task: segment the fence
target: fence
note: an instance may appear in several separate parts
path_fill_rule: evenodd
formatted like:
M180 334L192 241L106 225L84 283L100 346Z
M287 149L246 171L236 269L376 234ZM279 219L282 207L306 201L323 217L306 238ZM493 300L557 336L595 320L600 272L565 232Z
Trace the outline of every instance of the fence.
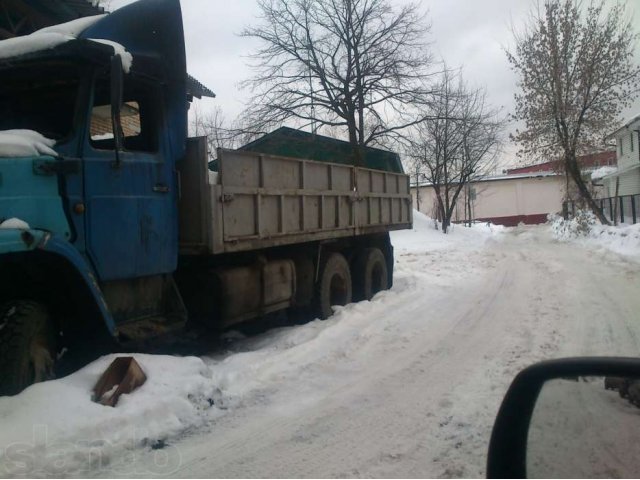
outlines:
M640 194L636 195L629 195L599 199L595 199L606 218L612 222L632 224L640 223ZM563 203L563 213L565 219L575 215L577 207L575 202L571 201L567 201Z

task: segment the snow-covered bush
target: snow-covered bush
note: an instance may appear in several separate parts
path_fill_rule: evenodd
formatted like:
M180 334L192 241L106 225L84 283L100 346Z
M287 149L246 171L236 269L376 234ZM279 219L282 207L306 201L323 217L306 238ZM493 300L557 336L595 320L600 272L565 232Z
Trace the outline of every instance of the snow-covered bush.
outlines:
M569 239L589 236L592 231L594 226L599 223L593 212L586 210L577 210L573 218L566 220L561 216L556 214L550 214L548 217L548 222L555 237L559 239Z
M567 220L558 215L552 214L548 216L548 224L554 237L562 242L574 242L589 247L601 248L627 256L640 258L640 224L628 225L609 226L600 224L593 213L589 211L577 211L574 218Z

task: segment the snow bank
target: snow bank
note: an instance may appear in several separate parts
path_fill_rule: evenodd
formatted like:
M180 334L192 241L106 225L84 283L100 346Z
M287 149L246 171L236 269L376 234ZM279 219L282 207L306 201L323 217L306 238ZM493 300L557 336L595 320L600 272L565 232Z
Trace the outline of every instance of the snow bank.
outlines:
M30 227L28 223L24 221L17 218L10 218L0 223L0 229L29 229Z
M552 234L557 240L565 242L574 242L587 247L593 247L618 253L627 256L640 258L640 224L631 225L607 226L599 224L594 214L587 211L578 211L574 218L567 220L557 215L550 215L548 221Z
M121 462L122 453L139 448L152 448L165 447L171 438L202 422L202 414L214 409L219 395L211 381L211 372L201 359L193 357L179 357L135 354L136 358L148 377L146 383L130 394L121 396L116 408L99 405L91 401L91 389L116 355L105 356L66 378L33 385L17 396L0 398L0 475L58 476L91 467L97 461L103 466L116 459ZM165 448L170 461L174 452Z
M393 246L404 251L415 251L419 252L439 250L462 246L481 246L489 240L494 239L505 231L506 227L484 223L477 223L469 227L459 224L451 225L447 234L443 234L441 230L436 230L436 221L420 212L413 210L413 230L402 230L391 232ZM441 226L438 221L438 229Z
M57 156L57 153L51 148L55 145L56 141L45 137L36 131L30 130L17 130L12 130L0 131L0 157L28 157L46 155Z
M29 35L12 38L0 41L0 59L9 58L54 48L69 41L74 40L84 31L107 15L107 14L98 15L80 18L69 22L44 28L37 31ZM132 64L133 58L131 54L121 45L113 41L102 39L88 39L91 41L111 46L114 50L114 54L119 54L122 59L125 72L129 72Z

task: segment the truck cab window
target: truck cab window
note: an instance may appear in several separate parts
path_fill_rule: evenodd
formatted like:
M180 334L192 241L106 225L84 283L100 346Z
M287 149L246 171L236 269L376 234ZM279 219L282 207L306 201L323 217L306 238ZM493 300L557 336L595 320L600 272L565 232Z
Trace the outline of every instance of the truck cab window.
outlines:
M76 66L58 62L47 65L28 66L12 69L10 75L0 72L2 80L2 87L0 91L0 130L21 129L35 130L46 137L60 141L71 135L79 86L79 72Z
M124 136L124 149L131 151L156 152L158 147L159 103L155 88L138 81L130 80L125 84L124 101L121 111L121 124ZM114 137L112 127L109 88L109 82L105 79L96 83L90 126L90 140L93 147L98 149L109 150L114 150Z

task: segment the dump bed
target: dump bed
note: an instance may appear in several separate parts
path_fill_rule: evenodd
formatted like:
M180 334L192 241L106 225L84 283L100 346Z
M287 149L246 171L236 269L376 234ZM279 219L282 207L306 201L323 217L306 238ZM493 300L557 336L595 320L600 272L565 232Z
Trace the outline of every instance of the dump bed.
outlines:
M232 150L218 150L218 173L211 176L206 168L206 145L202 139L190 139L187 157L181 166L180 245L182 254L208 253L213 254L254 250L269 247L410 228L412 223L412 211L408 176L403 174L308 160L259 154L252 152Z

